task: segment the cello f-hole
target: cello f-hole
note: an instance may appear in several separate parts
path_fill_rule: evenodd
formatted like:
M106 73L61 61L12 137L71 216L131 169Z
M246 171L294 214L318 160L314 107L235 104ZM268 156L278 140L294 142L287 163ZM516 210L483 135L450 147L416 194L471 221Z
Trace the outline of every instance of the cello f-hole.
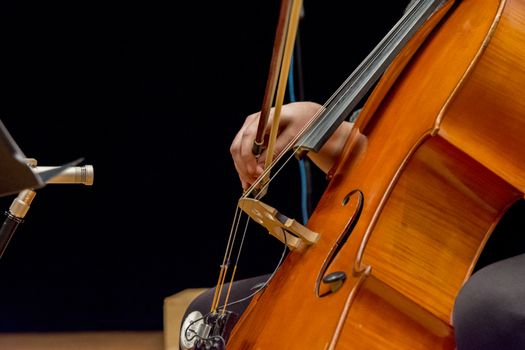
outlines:
M346 275L343 271L336 271L328 272L332 263L345 244L360 216L363 208L364 196L361 190L355 189L344 196L341 202L341 206L345 207L348 206L351 211L351 215L341 234L340 234L324 262L319 273L316 283L316 292L318 297L324 297L338 290L346 278L338 278L336 282L337 284L337 288L335 288L330 277L335 275L339 276Z

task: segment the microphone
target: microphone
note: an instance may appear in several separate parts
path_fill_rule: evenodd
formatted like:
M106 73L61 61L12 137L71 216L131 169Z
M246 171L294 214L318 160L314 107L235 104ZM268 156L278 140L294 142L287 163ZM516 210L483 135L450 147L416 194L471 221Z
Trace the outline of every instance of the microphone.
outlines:
M3 223L0 227L0 259L3 255L5 250L18 226L22 223L36 194L33 189L27 189L20 192L13 202L8 211L5 212L5 219ZM60 171L64 166L34 166L37 160L28 159L28 163L35 172L40 173L45 173L47 179L46 183L59 184L82 184L90 186L93 184L94 174L94 170L92 165L78 166L72 166ZM53 176L48 179L47 176Z
M57 175L51 178L46 182L49 184L83 184L89 186L93 185L94 175L94 170L92 165L87 165L83 166L79 166L69 167L64 170ZM50 171L61 168L57 166L36 166L35 168L38 173Z

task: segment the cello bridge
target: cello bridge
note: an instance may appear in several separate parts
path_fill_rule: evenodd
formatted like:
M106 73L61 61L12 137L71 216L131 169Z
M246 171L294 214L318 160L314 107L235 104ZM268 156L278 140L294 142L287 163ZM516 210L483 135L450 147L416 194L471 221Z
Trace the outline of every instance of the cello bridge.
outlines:
M258 200L250 198L240 198L238 206L255 221L266 228L269 233L288 246L292 250L300 250L309 245L316 243L319 238L319 234L302 225L295 220L284 215L272 207Z

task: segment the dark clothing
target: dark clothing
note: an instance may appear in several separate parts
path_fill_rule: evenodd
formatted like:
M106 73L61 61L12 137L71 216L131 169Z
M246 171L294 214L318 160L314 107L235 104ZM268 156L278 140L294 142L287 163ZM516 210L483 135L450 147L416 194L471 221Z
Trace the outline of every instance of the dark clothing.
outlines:
M501 349L510 350L525 349L525 253L489 265L474 273L462 288L456 300L453 315L453 322L456 334L457 350L492 350Z

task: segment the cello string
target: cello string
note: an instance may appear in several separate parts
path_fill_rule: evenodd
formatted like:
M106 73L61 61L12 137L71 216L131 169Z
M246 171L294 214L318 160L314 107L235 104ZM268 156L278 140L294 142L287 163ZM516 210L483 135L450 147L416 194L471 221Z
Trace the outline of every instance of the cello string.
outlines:
M213 313L216 309L220 299L220 296L224 282L225 277L230 261L231 255L236 238L240 221L242 217L242 211L237 205L236 208L233 220L228 238L227 244L220 271L218 282L216 286L212 303L211 310Z
M253 193L254 189L258 188L263 179L268 178L268 180L264 184L261 191L258 191L255 196L258 200L267 190L267 188L271 182L282 170L294 156L298 152L297 150L290 155L271 177L269 176L270 172L282 158L293 146L297 141L324 112L333 110L333 107L328 107L328 106L346 86L350 78L350 76L336 91L314 115L302 128L298 134L290 141L282 152L273 161L269 162L267 156L265 169L256 182L251 185L241 198L245 198ZM242 237L241 244L237 253L237 257L227 295L223 309L223 314L227 306L240 301L229 303L227 302L230 294L231 285L233 281L237 265L243 245L246 233L246 228ZM274 121L278 119L280 108L282 105L282 98L278 96L275 109L274 117ZM269 146L266 154L272 154L273 147L271 141ZM364 69L359 72L358 77L362 76L367 69ZM361 66L366 68L372 64L372 62L368 62L367 64ZM277 130L278 127L275 123L271 131ZM285 244L285 248L283 253L286 252L287 245ZM288 60L286 65L290 65L290 60ZM269 282L270 278L265 284L266 286ZM252 295L257 293L259 291L255 291ZM271 140L276 138L274 137L270 137ZM285 71L286 75L288 75L288 71ZM296 3L294 2L294 7Z
M292 53L295 41L295 37L297 30L297 26L301 12L302 0L292 0L292 5L287 17L285 25L284 52L282 57L279 61L280 65L274 112L267 151L266 165L271 164L273 154L277 135L281 107L283 102ZM237 268L237 262L240 256L246 233L246 229L241 240L231 278L232 283L234 280ZM221 291L215 293L218 295L214 302L219 302L224 280L219 278L218 286ZM234 243L232 243L232 249L228 254L228 263L230 260L233 249ZM227 292L226 299L229 297L231 285L231 282ZM236 229L232 241L235 242L237 231ZM263 186L264 192L268 189L268 185ZM263 191L256 194L260 196L264 195ZM260 117L263 118L262 111Z
M224 305L224 307L228 307L250 299L266 287L274 277L278 269L281 265L286 255L287 249L286 238L286 234L284 237L285 242L284 243L284 248L282 252L281 256L277 264L272 273L264 283L253 292L247 296L237 300Z
M246 223L243 234L241 238L241 240L240 245L238 249L233 271L231 277L224 303L224 307L222 313L224 315L228 301L235 276L239 262L240 258L240 254L242 250L244 243L247 231L248 231L248 226L250 222L249 218L247 218Z
M274 108L273 125L270 134L270 139L268 147L268 154L273 154L274 145L276 138L276 131L278 127L279 116L284 97L284 93L291 63L291 59L294 46L298 23L302 5L302 0L293 0L290 12L286 21L287 29L283 56L280 61L281 63L279 81L277 89L276 105ZM224 284L225 278L230 261L238 230L238 220L236 226L230 234L227 249L214 295L212 306L212 312L216 311L220 298ZM235 277L246 235L249 220L248 219L242 236L240 245L238 249L237 254L225 300L222 314L225 313L231 291L231 287ZM272 159L267 157L265 163L270 164ZM262 111L260 118L263 118ZM260 191L257 195L262 195Z
M403 28L417 14L419 8L428 2L421 0L414 3L401 19L356 69L339 87L336 91L314 115L302 128L299 132L286 146L274 160L268 161L268 159L273 158L273 148L269 147L267 151L267 163L263 172L255 182L248 189L241 198L244 198L252 194L254 190L259 188L262 181L265 180L263 191L259 191L256 195L258 200L265 193L270 183L280 172L283 168L299 150L304 144L299 144L294 152L286 159L281 167L270 177L269 175L271 171L279 162L294 146L299 138L305 134L307 130L311 132L315 131L317 126L310 130L312 124L322 117L323 113L328 113L335 109L335 105L329 105L346 88L345 94L354 88L351 83L359 82L372 65L375 64L379 57L382 57L389 44L395 40L395 34L401 32ZM279 115L281 104L277 103L275 109L276 114ZM272 131L277 130L277 127L272 127ZM231 250L227 255L231 257ZM274 117L274 119L278 119L278 116ZM233 249L233 245L229 249Z
M271 63L269 76L263 101L260 117L259 124L264 124L270 111L277 85L277 81L278 73L281 68L285 44L286 35L289 30L289 26L294 0L281 0L279 17ZM235 241L238 229L238 223L240 219L237 216L240 210L237 206L233 223L230 232L221 270L221 273L227 261L229 262ZM222 290L222 286L224 282L224 278L219 278L215 293L220 294L217 290ZM254 151L261 133L259 132L265 129L259 125L256 138L254 145ZM215 295L212 310L214 310L220 298ZM260 150L255 156L258 157Z
M299 138L303 136L307 131L311 132L315 131L320 124L311 129L311 125L322 117L324 113L328 113L334 110L335 106L329 104L345 89L343 96L353 89L360 87L350 85L360 81L360 80L384 53L387 48L387 44L393 42L396 38L392 35L401 31L402 27L406 25L411 16L414 17L415 9L421 7L425 0L420 0L411 7L409 13L406 13L398 23L357 68L340 86L336 91L302 128L297 135L293 138L288 143L275 159L270 162L261 175L240 198L245 198L253 193L254 189L258 188L262 180L268 178L263 188L267 188L271 182L298 152L303 144L297 145L296 149L289 157L285 159L285 155L295 146ZM267 285L276 271L282 260L281 261L272 275L262 287L249 296L240 300L244 300L254 295ZM269 175L271 170L283 159L285 161L271 177ZM237 259L239 258L243 244L241 244L237 253ZM224 308L240 301L236 301L231 303L225 303ZM261 191L256 196L258 200L265 191ZM284 244L283 259L284 254L287 250L286 244ZM231 257L231 250L227 255ZM246 233L245 231L243 235L243 240ZM266 152L271 155L273 152ZM233 243L230 248L233 249Z

